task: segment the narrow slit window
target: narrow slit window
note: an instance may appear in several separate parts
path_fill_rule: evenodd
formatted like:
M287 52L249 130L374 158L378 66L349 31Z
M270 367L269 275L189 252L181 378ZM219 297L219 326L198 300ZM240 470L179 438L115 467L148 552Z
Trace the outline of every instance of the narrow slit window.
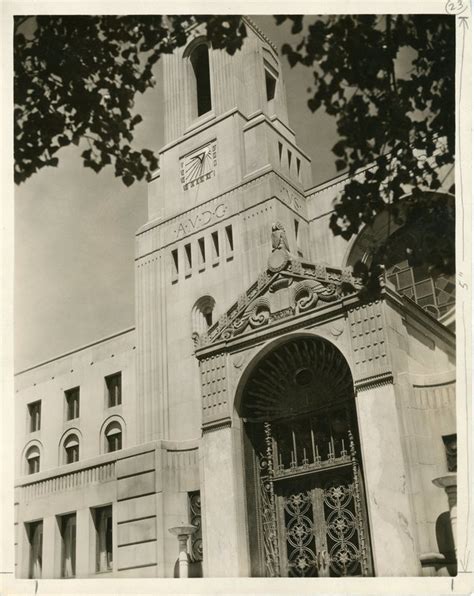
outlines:
M226 236L226 241L227 255L231 256L234 250L234 245L233 234L232 225L228 225L230 226L226 226L225 230Z
M172 257L172 271L173 277L177 277L179 274L179 272L178 250L174 249L171 253Z
M34 432L40 430L41 426L41 401L37 401L32 403L28 404L28 408L30 424L30 432Z
M115 374L107 376L105 380L107 392L107 397L108 407L113 407L122 404L121 392L122 394L121 372Z
M186 244L184 248L185 248L186 264L186 269L189 270L192 268L192 259L191 244Z
M296 158L297 174L298 178L300 178L301 164L301 162L299 158Z
M213 254L213 258L215 259L219 258L220 254L219 247L219 236L217 231L216 231L211 234L212 242Z
M66 407L67 413L66 417L67 421L79 418L80 391L79 387L75 387L75 388L65 391Z
M300 246L300 228L298 220L295 219L294 221L295 237L295 241L297 249L297 252L298 256L302 257L303 253Z
M210 68L209 65L209 52L207 44L200 44L192 53L191 58L190 58L195 79L197 107L197 115L200 116L210 111L212 107L211 100Z
M289 150L287 150L288 162L288 168L291 169L292 161L292 152Z
M265 73L266 93L267 101L269 101L273 100L275 96L276 84L276 78L266 69L265 68Z
M279 156L280 163L281 165L282 158L283 146L281 142L278 142L278 146Z
M204 238L200 238L199 240L198 238L199 256L199 263L200 265L204 265L206 261L205 244L205 240Z

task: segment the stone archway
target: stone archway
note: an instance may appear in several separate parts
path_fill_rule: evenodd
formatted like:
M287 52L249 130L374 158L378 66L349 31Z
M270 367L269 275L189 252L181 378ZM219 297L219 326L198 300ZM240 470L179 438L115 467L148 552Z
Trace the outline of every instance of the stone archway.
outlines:
M239 407L239 414L244 422L245 463L250 554L253 576L330 577L372 575L372 567L359 444L352 375L345 358L333 344L320 337L304 336L290 339L278 345L255 364L245 382Z

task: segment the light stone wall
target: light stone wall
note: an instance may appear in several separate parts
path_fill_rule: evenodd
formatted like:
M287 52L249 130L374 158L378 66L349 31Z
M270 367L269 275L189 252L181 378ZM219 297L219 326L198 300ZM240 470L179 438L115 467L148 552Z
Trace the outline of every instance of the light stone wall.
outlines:
M15 404L15 469L16 477L22 477L26 472L25 454L30 445L37 444L41 450L40 473L63 465L64 455L62 444L65 434L74 430L80 439L79 454L80 461L98 456L105 451L104 427L109 419L119 420L123 428L123 447L136 444L136 418L135 331L131 329L96 343L27 370L16 375ZM108 408L105 377L118 372L122 373L122 404L112 408ZM67 422L65 391L80 386L80 417ZM41 426L39 431L30 432L28 404L41 399Z
M76 543L76 577L172 577L178 553L177 539L169 533L168 528L188 522L188 492L199 490L199 444L195 442L180 444L173 442L153 442L108 454L19 480L16 487L17 576L28 577L29 546L26 528L30 521L43 520L43 578L56 578L60 576L61 554L61 540L59 528L59 516L69 513L76 513L77 532ZM111 571L96 573L96 532L93 519L93 509L112 504L113 526L113 566Z

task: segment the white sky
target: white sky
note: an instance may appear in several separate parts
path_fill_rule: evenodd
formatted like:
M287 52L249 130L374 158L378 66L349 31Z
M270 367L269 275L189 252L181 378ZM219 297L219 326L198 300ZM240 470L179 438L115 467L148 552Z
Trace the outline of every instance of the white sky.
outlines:
M137 183L127 189L109 167L98 174L82 166L80 154L84 148L71 146L59 153L60 163L57 168L45 168L15 190L15 372L134 325L134 235L137 229L147 221L146 204L147 192L146 183ZM312 70L300 66L290 69L285 57L282 62L287 91L290 123L296 133L298 145L312 158L314 183L321 182L335 176L334 160L330 150L337 138L333 119L323 114L312 114L307 107L307 90L312 80ZM160 69L158 65L157 88L146 92L136 103L136 109L145 119L137 129L136 146L151 148L157 152L163 144L163 125ZM291 37L287 24L277 27L270 16L252 17L279 48Z

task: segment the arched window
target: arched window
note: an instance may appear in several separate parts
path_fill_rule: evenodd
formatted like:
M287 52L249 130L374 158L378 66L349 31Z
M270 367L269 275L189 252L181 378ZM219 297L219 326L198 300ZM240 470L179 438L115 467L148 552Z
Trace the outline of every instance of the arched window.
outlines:
M210 296L206 295L197 300L192 310L192 323L193 333L200 335L206 332L209 327L213 324L213 313L215 306L215 300Z
M67 437L64 443L64 455L65 463L68 464L76 462L79 460L79 440L76 434L72 434Z
M119 422L113 421L106 427L105 434L105 447L106 452L112 452L120 450L122 447L122 428Z
M39 472L40 468L40 452L38 446L31 446L26 453L27 474L33 474Z
M206 43L200 43L192 52L190 58L195 81L197 108L197 115L200 116L210 111L212 107L211 98L210 70L209 65L209 51Z

